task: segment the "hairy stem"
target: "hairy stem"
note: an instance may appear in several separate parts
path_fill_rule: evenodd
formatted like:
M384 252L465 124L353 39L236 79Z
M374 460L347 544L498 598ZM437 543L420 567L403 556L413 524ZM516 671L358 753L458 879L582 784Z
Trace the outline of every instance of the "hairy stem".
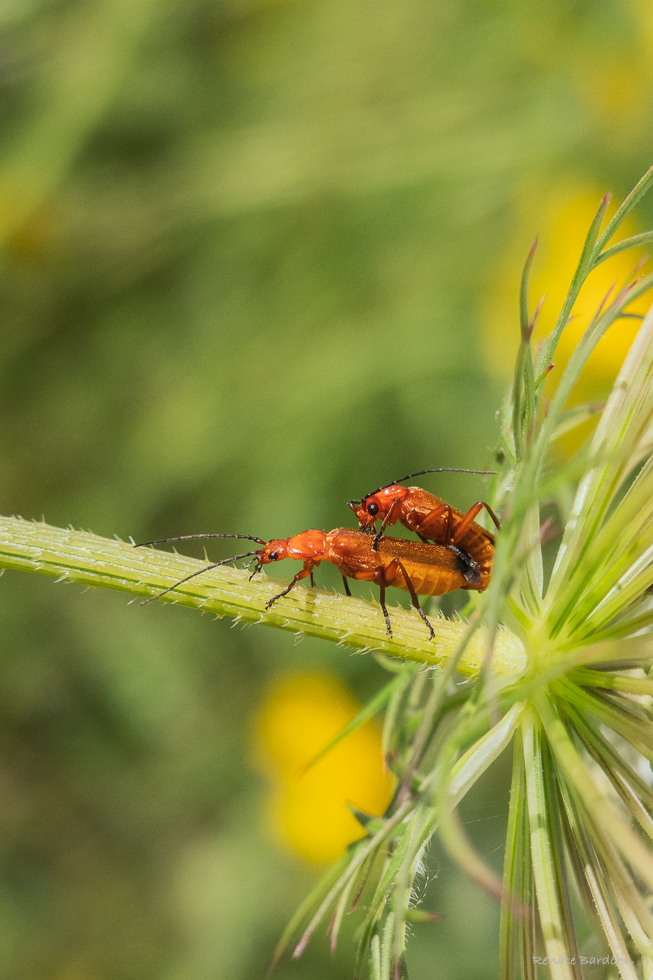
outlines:
M432 618L436 641L430 641L423 623L414 610L392 609L393 638L388 637L379 604L326 591L298 586L266 612L265 603L286 584L259 574L251 582L247 571L224 565L195 578L160 599L247 622L261 623L297 633L328 639L360 651L372 650L433 667L454 654L467 625L437 617ZM204 563L178 554L133 546L117 539L107 539L88 532L58 528L17 518L0 517L0 567L34 572L89 586L117 589L138 597L150 597L203 567ZM508 631L498 633L493 664L498 673L513 675L525 671L525 654L520 641ZM477 630L467 647L458 668L467 674L474 673L483 661L485 630Z

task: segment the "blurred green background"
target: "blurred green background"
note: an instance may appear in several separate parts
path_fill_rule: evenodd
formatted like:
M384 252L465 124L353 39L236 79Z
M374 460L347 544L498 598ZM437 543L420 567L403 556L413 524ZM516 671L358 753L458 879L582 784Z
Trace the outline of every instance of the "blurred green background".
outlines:
M481 467L491 464L500 396L512 365L520 261L560 194L626 193L651 163L653 144L653 17L648 0L447 0L367 3L359 0L5 0L0 5L0 209L2 321L0 328L0 511L138 540L197 531L242 532L267 538L353 523L345 502L410 471L435 466ZM262 628L240 629L174 607L128 605L121 594L90 592L11 572L0 583L4 649L0 664L0 977L21 980L237 980L261 976L286 920L322 870L270 835L266 815L272 778L253 749L257 719L278 679L313 672L338 678L358 702L373 694L385 676L372 659ZM498 911L433 849L426 864L427 905L446 916L436 925L416 927L409 951L411 978L496 976ZM500 869L509 759L484 779L462 813L481 856ZM346 940L333 958L320 935L299 962L282 961L277 978L349 978L354 967ZM480 479L444 474L423 484L463 509L484 495ZM501 340L486 302L497 291L508 296ZM336 587L338 578L320 568L318 583Z

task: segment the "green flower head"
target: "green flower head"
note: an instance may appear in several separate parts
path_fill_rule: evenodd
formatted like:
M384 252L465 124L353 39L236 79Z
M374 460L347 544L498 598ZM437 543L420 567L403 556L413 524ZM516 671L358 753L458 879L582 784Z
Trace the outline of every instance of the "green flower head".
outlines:
M653 793L648 762L653 758L652 681L653 557L653 313L646 315L605 406L569 405L577 380L593 349L610 326L630 316L629 307L653 285L653 276L623 282L598 309L566 365L549 405L542 390L581 286L595 267L613 255L652 240L650 232L609 246L610 240L653 181L650 171L602 231L608 200L604 199L588 234L576 273L552 333L533 356L531 338L537 314L528 314L528 276L535 249L528 257L521 287L521 340L513 383L503 409L499 463L493 505L501 517L490 587L469 604L466 619L445 640L440 667L385 661L395 675L373 706L387 705L383 747L398 784L393 800L382 819L356 814L368 833L355 843L299 911L282 940L277 956L297 930L296 957L324 918L334 945L344 913L361 901L367 912L359 934L359 970L375 980L398 980L405 975L405 947L409 923L437 917L416 907L416 878L422 871L424 851L434 832L465 871L501 901L501 977L535 977L542 968L555 978L580 978L584 959L577 942L578 916L589 917L604 945L600 959L614 974L632 980L653 970ZM503 882L483 863L467 840L454 809L476 780L508 746L512 746L513 768ZM567 462L556 455L558 437L595 415L599 417L591 440Z

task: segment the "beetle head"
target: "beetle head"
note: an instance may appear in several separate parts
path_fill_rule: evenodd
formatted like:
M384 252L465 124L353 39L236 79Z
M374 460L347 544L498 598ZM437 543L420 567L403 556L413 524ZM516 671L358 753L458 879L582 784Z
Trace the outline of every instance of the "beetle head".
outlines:
M406 488L395 485L391 485L380 489L358 501L350 501L349 506L356 515L361 530L371 530L378 519L383 520L392 506L395 500L400 499L406 494ZM390 522L395 523L396 518Z
M288 552L287 541L283 539L273 539L264 546L257 554L257 563L258 567L273 562L284 559L288 557Z

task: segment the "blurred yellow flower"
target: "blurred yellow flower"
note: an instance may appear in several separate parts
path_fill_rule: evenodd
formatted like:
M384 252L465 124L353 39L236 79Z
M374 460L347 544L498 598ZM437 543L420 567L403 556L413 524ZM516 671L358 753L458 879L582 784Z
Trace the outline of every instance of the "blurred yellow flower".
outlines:
M283 680L273 690L262 706L255 720L256 753L262 769L272 780L268 817L275 838L311 862L329 862L341 856L348 844L363 835L363 830L346 806L349 802L367 813L381 814L390 802L394 782L391 776L383 771L380 734L377 726L370 721L348 736L307 771L301 771L343 726L350 721L360 707L339 680L325 674L304 674Z
M601 56L597 58L597 52L590 49L577 59L575 71L577 85L588 107L609 126L630 126L645 109L651 94L651 80L645 57L641 50L628 50L615 53L601 52Z
M570 284L587 231L602 197L601 193L590 187L568 184L552 188L548 193L528 193L518 205L516 227L511 243L495 266L484 299L482 313L484 354L490 371L499 379L506 380L511 371L519 339L518 312L515 297L527 251L537 229L538 247L530 279L529 299L531 312L542 295L546 295L534 335L534 346L553 329L556 313L561 307ZM631 276L639 256L631 250L617 255L599 266L589 277L580 294L572 314L574 318L563 332L555 357L555 366L546 384L552 390L556 387L561 373L590 320L608 294L612 299L625 280ZM600 402L607 396L617 371L631 345L639 325L639 320L621 320L610 328L594 350L575 388L573 403L588 401ZM628 312L644 315L651 302L651 294L647 293L632 304ZM620 238L630 237L638 231L628 219L621 230ZM567 448L574 448L575 442L567 442ZM608 216L616 211L613 203Z

